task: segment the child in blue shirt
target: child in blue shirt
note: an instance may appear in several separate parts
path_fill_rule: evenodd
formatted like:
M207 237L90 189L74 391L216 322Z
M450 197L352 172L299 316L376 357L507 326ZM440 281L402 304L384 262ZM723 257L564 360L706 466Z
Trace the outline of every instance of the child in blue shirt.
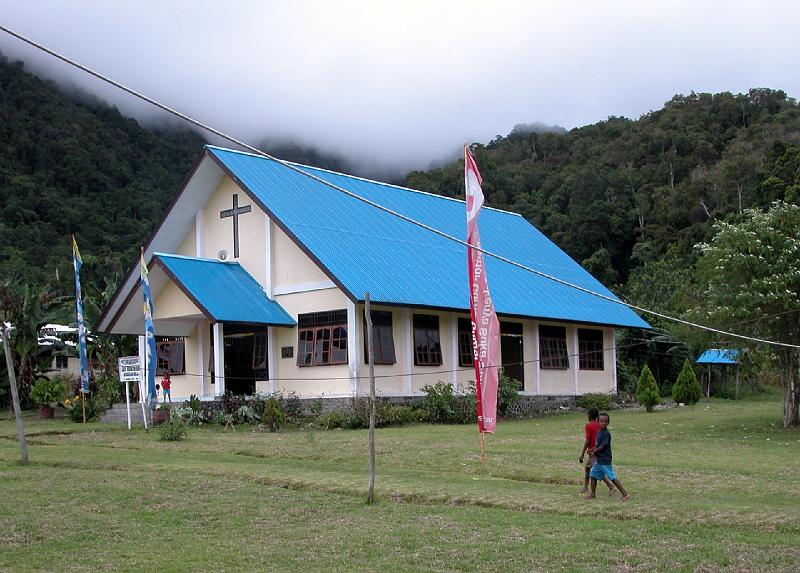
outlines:
M596 442L596 446L593 453L596 458L596 462L590 471L591 489L588 499L596 499L596 491L597 481L607 478L615 485L622 495L622 501L627 501L630 497L630 495L618 480L613 468L612 463L611 435L607 428L610 421L610 416L604 412L599 414L599 421L601 428L597 435Z

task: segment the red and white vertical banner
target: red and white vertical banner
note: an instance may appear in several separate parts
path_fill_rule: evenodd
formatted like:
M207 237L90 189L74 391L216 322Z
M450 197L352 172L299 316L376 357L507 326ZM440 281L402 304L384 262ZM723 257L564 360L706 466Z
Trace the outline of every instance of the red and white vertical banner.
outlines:
M499 323L494 308L488 285L484 256L480 250L481 244L478 226L478 216L485 199L481 187L482 180L476 164L467 146L465 144L465 177L467 221L468 263L470 290L470 304L472 328L473 357L476 379L477 409L479 432L493 433L495 429L498 385Z

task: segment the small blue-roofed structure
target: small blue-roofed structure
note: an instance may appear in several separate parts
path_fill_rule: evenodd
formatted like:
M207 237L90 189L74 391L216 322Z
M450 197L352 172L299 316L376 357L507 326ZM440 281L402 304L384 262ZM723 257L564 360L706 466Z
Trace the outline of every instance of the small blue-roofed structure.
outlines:
M696 361L699 364L738 364L740 354L740 350L736 349L706 349Z
M735 396L738 400L740 392L740 367L744 352L739 349L707 349L696 360L697 364L706 365L706 394L709 398L712 394L712 390L715 366L719 376L719 384L724 384L726 391L728 384L728 366L736 366L735 381Z
M364 317L365 294L370 293L378 394L388 397L420 396L425 385L444 381L463 389L474 377L466 246L365 203L362 198L456 238L466 239L465 201L302 165L287 164L257 155L207 146L144 248L155 302L154 317L159 356L159 372L171 372L173 397L217 397L225 393L294 392L303 397L323 396L344 398L363 393L368 386ZM483 248L537 271L533 273L489 256L484 258L489 287L500 322L500 365L507 375L520 381L525 396L574 396L588 392L616 392L615 328L650 328L646 322L519 214L483 207L478 220ZM133 267L102 315L96 330L109 333L144 334L137 266Z

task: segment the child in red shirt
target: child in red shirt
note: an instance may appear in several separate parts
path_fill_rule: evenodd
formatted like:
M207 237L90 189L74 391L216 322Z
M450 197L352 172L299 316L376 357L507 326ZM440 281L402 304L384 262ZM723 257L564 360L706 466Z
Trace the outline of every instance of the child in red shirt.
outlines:
M163 392L164 402L168 401L171 402L171 382L169 374L167 372L162 380L161 387Z
M585 441L579 459L579 463L584 464L584 457L588 449L588 457L584 469L584 483L583 487L580 491L581 495L589 492L589 475L592 467L595 463L596 459L594 455L594 450L596 446L597 435L601 428L599 421L598 423L599 412L597 408L591 407L588 411L588 422L585 426ZM609 496L616 492L614 485L606 478L602 479L609 489Z

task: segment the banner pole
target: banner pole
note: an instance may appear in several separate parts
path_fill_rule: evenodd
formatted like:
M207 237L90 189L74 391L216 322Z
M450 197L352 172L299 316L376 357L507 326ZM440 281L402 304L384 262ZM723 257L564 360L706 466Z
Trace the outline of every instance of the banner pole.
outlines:
M81 393L82 403L83 422L85 425L86 421L86 417L85 400L85 391L84 393L82 389Z
M479 431L480 441L480 459L481 463L485 462L485 458L484 439L484 432Z

